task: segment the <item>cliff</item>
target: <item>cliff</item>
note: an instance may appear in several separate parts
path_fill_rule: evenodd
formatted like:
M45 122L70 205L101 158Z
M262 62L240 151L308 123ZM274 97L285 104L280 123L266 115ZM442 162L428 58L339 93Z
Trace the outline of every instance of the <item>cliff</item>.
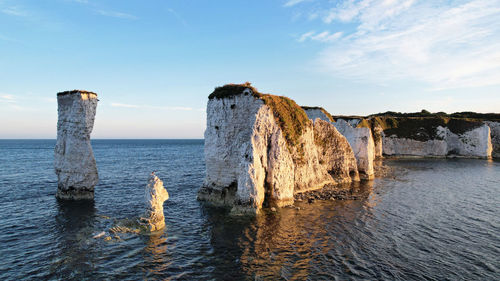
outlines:
M94 199L94 187L98 182L98 176L97 169L90 141L90 135L93 129L94 121L98 99L95 93L84 91L75 90L57 93L58 106L57 142L55 149L55 171L58 177L58 188L56 196L62 199Z
M395 155L449 157L463 157L482 158L497 157L498 153L491 152L500 150L497 125L496 119L499 115L493 114L461 113L447 114L443 113L431 114L423 111L419 113L403 113L389 112L363 117L343 117L335 116L334 118L344 118L353 123L358 122L358 126L370 128L373 134L377 152L379 144L384 155ZM496 121L488 121L482 118L491 118Z
M320 123L314 125L302 108L289 98L260 93L248 84L230 84L218 88L210 95L207 107L207 127L205 133L205 148L206 176L204 184L198 193L198 198L216 205L231 206L233 213L256 213L263 205L274 206L282 206L292 204L295 193L322 188L324 185L352 181L349 172L354 169L351 162L354 156L344 137L339 134L332 125ZM328 149L329 144L337 143L343 145L335 149Z
M320 107L302 107L305 111L308 117L313 120L318 118L334 125L340 134L346 138L350 145L354 153L357 163L358 172L361 179L369 180L374 178L374 172L373 161L376 155L375 150L375 143L370 129L363 127L356 127L359 122L359 119L350 119L346 120L338 118L336 122L334 119L327 111Z

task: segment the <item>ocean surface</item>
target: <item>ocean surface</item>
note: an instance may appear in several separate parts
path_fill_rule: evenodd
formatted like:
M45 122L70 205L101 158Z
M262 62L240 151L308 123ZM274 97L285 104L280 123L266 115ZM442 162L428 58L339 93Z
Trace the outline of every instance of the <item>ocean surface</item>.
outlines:
M95 191L95 203L58 202L55 197L57 186L53 165L55 140L0 140L0 280L500 280L500 162L487 160L454 159L384 160L382 164L394 170L387 177L361 184L358 188L365 196L361 200L301 202L295 205L301 208L282 208L275 213L268 211L255 218L228 217L226 210L206 207L195 198L204 178L203 140L96 140L92 142L101 180ZM93 239L94 235L111 227L115 221L139 216L143 211L144 186L152 169L163 181L171 197L165 204L166 228L163 233L152 235L120 234L121 240Z

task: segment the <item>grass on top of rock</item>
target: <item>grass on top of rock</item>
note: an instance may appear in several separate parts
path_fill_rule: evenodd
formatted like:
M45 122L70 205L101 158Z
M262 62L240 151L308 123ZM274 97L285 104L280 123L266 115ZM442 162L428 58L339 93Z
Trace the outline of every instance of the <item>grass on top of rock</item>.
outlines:
M93 92L84 90L76 90L77 89L73 90L65 91L57 93L57 96L61 96L65 95L78 93L83 94L92 94L97 96L97 94Z
M213 92L209 95L209 99L221 99L231 97L242 94L245 89L249 89L252 91L252 95L255 97L259 98L263 95L262 94L258 92L258 90L252 86L250 82L246 82L242 84L227 84L223 86L219 87L216 87Z
M287 97L261 93L248 82L241 84L227 84L217 88L209 95L209 99L220 99L227 98L242 94L245 89L250 89L253 96L263 101L272 111L278 125L281 129L288 146L289 151L292 153L295 149L299 153L299 157L303 157L303 148L299 145L301 136L303 133L305 127L312 124L304 110L291 99Z
M434 139L441 139L437 134L437 127L439 126L448 128L453 134L461 134L479 127L483 125L481 121L454 118L438 116L426 117L400 117L378 116L370 119L372 128L377 125L381 126L386 136L394 135L400 138L407 138L422 141L426 141Z
M287 97L267 94L263 94L261 97L265 104L270 107L277 123L280 127L288 144L290 152L294 151L291 148L295 147L301 158L303 155L303 148L299 145L301 136L304 132L304 130L308 126L312 124L304 110L291 99Z

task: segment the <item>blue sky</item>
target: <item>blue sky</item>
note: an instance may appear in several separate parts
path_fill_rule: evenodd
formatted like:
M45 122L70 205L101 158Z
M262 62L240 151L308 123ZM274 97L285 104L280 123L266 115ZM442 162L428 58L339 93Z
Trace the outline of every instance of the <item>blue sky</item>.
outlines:
M367 114L386 111L461 111L500 112L500 0L443 1L391 0L333 1L309 0L223 1L180 1L25 0L0 0L0 138L55 138L57 118L56 92L81 88L98 93L100 101L92 138L202 138L205 127L205 110L207 97L217 85L249 81L263 92L289 96L301 105L322 106L333 114Z

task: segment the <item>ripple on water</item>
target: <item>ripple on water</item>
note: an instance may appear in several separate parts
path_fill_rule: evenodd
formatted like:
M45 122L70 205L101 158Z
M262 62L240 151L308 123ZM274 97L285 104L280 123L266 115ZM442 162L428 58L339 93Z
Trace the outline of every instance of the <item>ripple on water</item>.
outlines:
M255 218L228 217L226 210L207 207L195 200L197 190L204 179L203 140L94 140L93 145L100 175L100 182L96 189L94 204L58 202L54 196L57 185L53 169L54 140L22 141L0 141L0 257L0 280L31 279L97 280L102 279L135 280L139 279L158 280L319 280L374 279L397 280L500 280L498 257L500 253L500 197L500 163L492 161L459 159L455 160L385 160L384 164L392 168L394 174L360 186L369 195L360 200L303 202L295 204L301 208L281 208L276 213L267 212ZM166 230L153 235L120 234L122 242L93 239L93 235L109 228L116 219L135 217L142 212L143 189L151 170L157 170L171 196L165 204Z

